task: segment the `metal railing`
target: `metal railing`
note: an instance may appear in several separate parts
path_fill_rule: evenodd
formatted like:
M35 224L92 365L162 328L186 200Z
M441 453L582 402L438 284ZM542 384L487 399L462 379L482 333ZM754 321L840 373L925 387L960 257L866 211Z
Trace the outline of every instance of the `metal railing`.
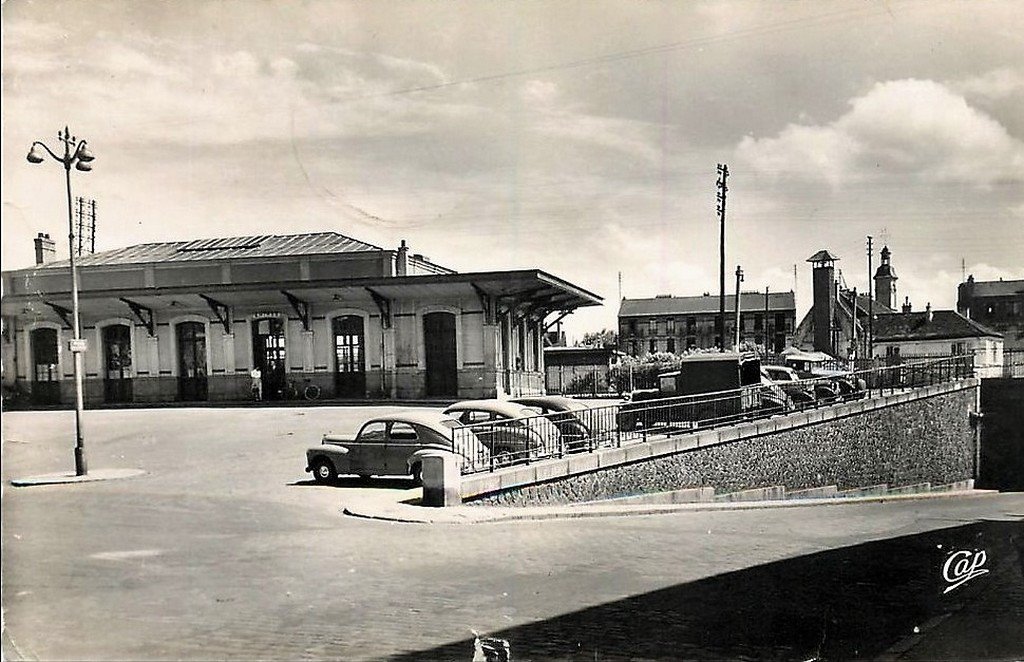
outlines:
M1002 373L1001 376L1005 378L1024 378L1024 349L1003 349Z
M973 355L965 355L903 363L795 381L753 385L721 392L622 402L564 412L487 421L454 429L455 449L463 458L462 473L466 474L497 470L508 466L646 441L653 436L666 436L767 418L870 397L906 391L974 376Z

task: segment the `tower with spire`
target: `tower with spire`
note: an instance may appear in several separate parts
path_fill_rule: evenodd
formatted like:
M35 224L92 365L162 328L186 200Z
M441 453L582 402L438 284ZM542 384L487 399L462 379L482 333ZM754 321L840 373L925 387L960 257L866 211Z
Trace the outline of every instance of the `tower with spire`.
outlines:
M887 246L884 246L881 251L881 263L875 272L873 277L874 283L874 300L889 308L893 308L896 298L896 280L898 279L890 263L891 253Z

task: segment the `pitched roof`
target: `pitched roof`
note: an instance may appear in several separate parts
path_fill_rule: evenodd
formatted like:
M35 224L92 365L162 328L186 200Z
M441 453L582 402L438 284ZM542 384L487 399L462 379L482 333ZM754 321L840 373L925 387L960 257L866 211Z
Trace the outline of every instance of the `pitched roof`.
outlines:
M237 258L258 259L304 255L350 253L384 250L379 247L333 232L284 235L263 235L202 239L186 241L142 244L80 256L76 261L79 266L113 266L144 263L201 261ZM68 260L46 262L36 268L67 268Z
M709 294L702 296L663 296L647 299L623 299L620 304L619 317L693 314L719 312L719 296ZM793 292L777 292L768 294L768 307L770 311L791 310L795 309L795 296ZM740 297L741 311L763 312L765 308L765 294L756 292L741 292ZM735 311L735 295L726 295L726 311Z
M826 250L820 250L805 261L810 262L815 262L836 261L840 259L839 257L831 254Z
M930 321L928 311L879 315L873 322L873 336L875 342L883 342L901 340L955 339L962 338L988 337L1003 338L1001 334L952 310L932 310Z
M1020 295L1024 293L1024 280L999 280L997 281L969 281L961 286L970 287L971 296L976 298L981 297L990 297Z

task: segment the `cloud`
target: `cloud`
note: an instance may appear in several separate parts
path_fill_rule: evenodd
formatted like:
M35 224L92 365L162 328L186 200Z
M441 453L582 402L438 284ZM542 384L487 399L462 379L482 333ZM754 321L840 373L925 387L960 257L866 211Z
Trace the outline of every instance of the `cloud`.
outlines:
M830 124L813 126L790 124L775 137L763 138L745 137L736 148L737 158L757 170L777 176L826 181L834 186L872 176L907 175L925 182L988 185L997 181L1024 181L1024 143L1010 135L1002 125L990 116L970 105L964 97L940 83L928 80L905 79L878 83L864 95L850 100L850 110Z
M1002 67L988 72L982 75L950 82L949 87L968 97L975 97L985 100L1000 100L1024 93L1024 73L1018 70L1007 67Z

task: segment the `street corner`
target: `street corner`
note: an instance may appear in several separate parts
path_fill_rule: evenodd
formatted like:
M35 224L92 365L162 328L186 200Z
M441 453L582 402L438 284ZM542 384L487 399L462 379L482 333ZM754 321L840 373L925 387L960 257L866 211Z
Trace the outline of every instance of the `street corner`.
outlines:
M42 474L11 479L10 484L15 487L27 487L36 486L73 484L133 478L147 474L146 470L138 469L115 468L117 469L102 469L94 470L83 475L76 475L73 471Z

